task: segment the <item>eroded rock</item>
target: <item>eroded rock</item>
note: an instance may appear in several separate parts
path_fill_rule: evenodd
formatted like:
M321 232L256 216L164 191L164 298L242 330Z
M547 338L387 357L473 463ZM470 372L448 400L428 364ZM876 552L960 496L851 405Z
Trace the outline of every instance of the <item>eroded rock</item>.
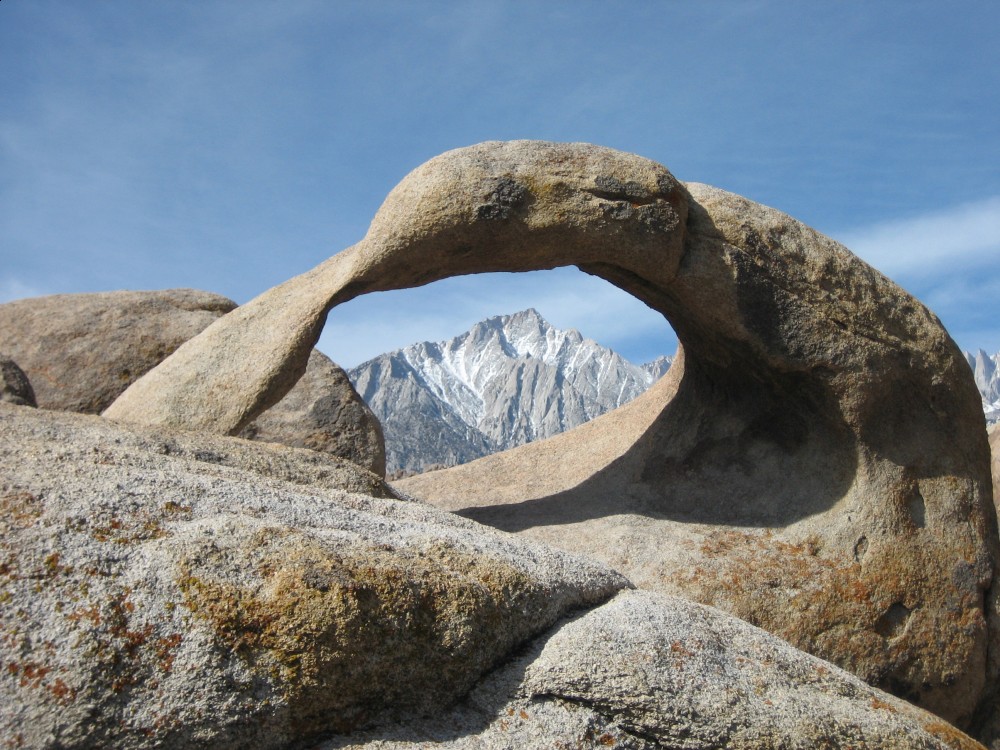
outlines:
M0 738L16 747L279 748L323 734L440 710L457 699L514 648L576 608L605 600L628 582L602 565L510 537L423 505L399 500L382 479L354 465L314 452L229 438L147 429L127 430L97 417L0 405Z
M240 429L300 377L329 309L362 293L417 285L464 273L532 270L574 264L615 284L664 314L682 342L678 360L662 383L632 404L563 436L404 483L408 492L471 517L603 559L641 585L712 603L956 722L966 723L996 672L988 656L992 580L998 545L980 400L964 358L932 312L835 242L779 212L709 186L679 184L662 165L594 145L523 142L483 144L447 153L414 170L387 198L362 242L228 314L130 387L104 414L114 419L227 433Z
M978 711L975 723L971 729L980 740L992 750L1000 750L1000 681L994 680L990 686L991 694ZM988 429L992 458L992 469L994 502L1000 514L1000 424L995 424ZM1000 605L995 601L1000 595L995 586L991 593L994 598L990 650L992 673L1000 672Z
M215 320L236 307L234 302L219 295L192 289L172 289L160 291L122 291L87 294L64 294L18 300L0 304L0 348L17 360L32 382L41 408L95 414L100 413L132 383Z
M771 635L719 611L681 599L632 590L566 624L540 640L520 659L484 680L458 708L444 716L325 743L317 750L398 750L429 746L451 749L538 748L544 747L657 749L662 748L757 750L764 748L871 748L907 750L946 748L973 750L982 746L936 716L871 687L847 672L795 649Z
M239 437L319 451L352 461L384 477L386 469L385 439L378 420L357 393L345 372L322 353L313 349L305 373L292 389L276 405L259 416L239 433Z

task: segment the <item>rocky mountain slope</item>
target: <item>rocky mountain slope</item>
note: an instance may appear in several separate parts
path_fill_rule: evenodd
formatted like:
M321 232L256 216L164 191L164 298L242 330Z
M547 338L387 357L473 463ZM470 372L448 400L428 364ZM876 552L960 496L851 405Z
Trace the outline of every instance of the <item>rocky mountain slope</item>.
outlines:
M671 358L664 356L639 367L574 330L556 330L532 308L512 315L497 316L476 324L472 329L448 341L419 343L375 358L349 371L352 383L382 423L386 437L388 473L413 473L435 465L453 465L563 432L626 403L643 392L669 369Z
M976 384L982 395L984 412L989 423L995 423L1000 422L1000 352L990 356L981 348L976 355L965 352L966 358L975 375Z

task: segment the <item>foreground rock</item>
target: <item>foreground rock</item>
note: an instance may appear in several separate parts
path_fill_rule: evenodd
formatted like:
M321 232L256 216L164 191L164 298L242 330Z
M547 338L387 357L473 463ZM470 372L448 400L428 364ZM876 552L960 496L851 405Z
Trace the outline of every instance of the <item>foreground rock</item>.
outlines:
M989 434L992 459L992 471L994 494L995 502L1000 506L1000 423L993 426Z
M7 356L0 352L0 402L5 402L23 406L37 406L33 389L28 379L17 363Z
M966 724L1000 666L988 653L996 595L991 589L999 545L979 395L964 357L930 311L843 247L784 214L711 187L679 184L664 167L639 157L589 145L517 142L483 144L442 155L412 172L387 198L362 242L248 303L218 321L129 388L105 413L132 422L231 433L276 400L300 377L330 307L366 292L412 286L463 273L544 269L573 263L616 284L666 315L681 342L679 357L665 381L629 406L563 436L404 484L414 494L505 529L520 530L605 560L643 586L715 604L944 717Z
M85 748L283 747L324 732L344 731L380 721L438 711L453 702L520 643L541 632L569 611L607 599L627 581L603 566L509 537L419 504L397 500L380 477L314 452L224 438L154 430L128 431L99 418L0 404L0 664L0 738L9 746Z
M765 632L715 610L672 597L644 592L624 592L608 603L567 624L535 643L525 655L482 682L457 709L433 720L420 721L324 743L321 750L397 750L430 746L445 748L625 748L647 750L662 748L757 750L769 748L869 748L911 750L926 748L979 748L983 747L936 717L872 687L828 663L806 655Z
M1000 690L995 684L992 699L988 701L980 708L977 718L970 731L974 731L991 750L1000 750ZM1000 424L995 424L989 428L989 439L992 457L992 470L994 502L1000 514ZM997 632L1000 627L994 626L990 654L994 662L1000 661L1000 636ZM1000 665L994 664L994 669L1000 670Z
M132 383L221 316L237 308L233 300L211 293L188 288L157 291L122 291L88 294L57 295L20 300L0 305L0 351L6 351L19 362L35 386L41 408L99 414ZM385 468L384 442L378 422L351 386L343 371L322 354L313 350L303 379L288 395L241 433L244 437L327 452L384 475Z
M378 476L314 452L160 429L124 429L96 417L0 405L0 599L0 741L15 748L286 748L323 740L323 747L413 747L432 740L454 748L585 747L600 748L978 748L955 728L733 617L683 600L629 591L573 620L564 616L609 599L628 582L599 564L518 540L417 503L400 501Z

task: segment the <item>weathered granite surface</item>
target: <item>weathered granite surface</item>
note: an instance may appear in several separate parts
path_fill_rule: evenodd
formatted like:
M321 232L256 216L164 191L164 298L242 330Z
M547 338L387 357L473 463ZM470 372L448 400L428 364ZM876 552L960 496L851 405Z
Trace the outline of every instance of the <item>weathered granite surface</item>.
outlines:
M37 406L36 400L33 389L27 377L14 360L0 352L0 401L25 406Z
M523 748L623 748L646 750L664 748L748 750L774 749L855 748L914 750L921 748L979 748L983 747L933 715L874 688L838 668L795 649L766 632L716 610L673 597L641 591L630 591L540 637L524 655L482 681L458 707L427 720L405 723L323 743L316 750L407 750L425 748L493 750Z
M443 710L518 647L571 611L603 601L628 584L625 578L598 563L506 535L422 504L400 500L378 475L320 453L225 437L151 429L127 429L95 416L0 404L0 706L0 743L10 747L115 748L279 748L329 733Z

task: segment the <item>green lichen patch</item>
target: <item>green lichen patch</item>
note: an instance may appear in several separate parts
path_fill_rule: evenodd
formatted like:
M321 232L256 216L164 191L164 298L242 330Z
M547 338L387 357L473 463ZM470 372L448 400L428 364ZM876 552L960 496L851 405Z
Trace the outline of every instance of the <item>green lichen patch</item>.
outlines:
M349 731L386 712L431 711L456 698L518 641L528 636L533 626L527 613L541 609L546 592L522 572L495 558L479 557L440 541L415 551L370 544L332 545L299 533L265 533L257 537L258 548L244 551L257 572L252 584L237 585L212 574L211 557L187 564L177 581L194 616L209 623L221 647L244 661L282 692L293 723L300 729Z
M0 530L7 531L14 529L25 529L36 523L41 516L45 505L35 494L25 491L12 491L0 495Z

